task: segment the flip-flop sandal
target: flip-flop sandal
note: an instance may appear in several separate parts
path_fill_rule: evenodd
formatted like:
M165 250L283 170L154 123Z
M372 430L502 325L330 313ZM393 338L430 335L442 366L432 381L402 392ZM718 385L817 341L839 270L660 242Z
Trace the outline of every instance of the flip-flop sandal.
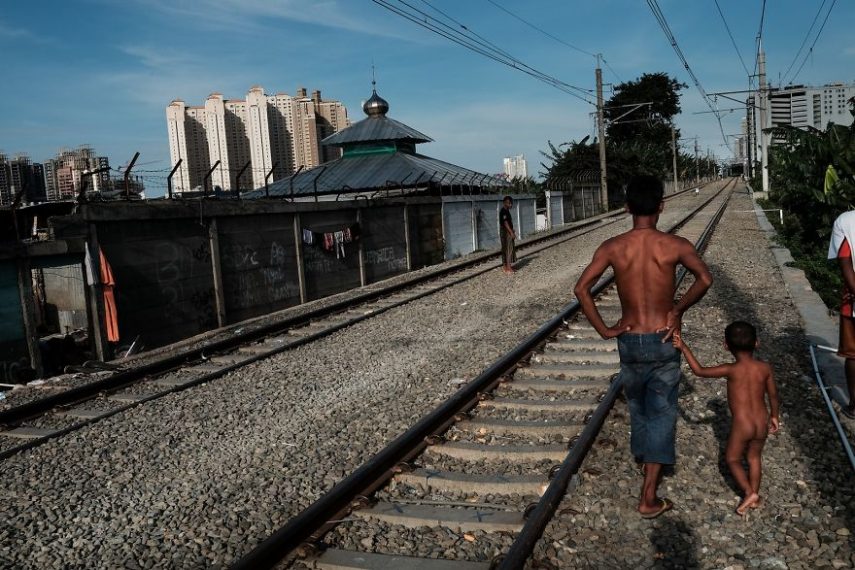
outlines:
M642 518L647 520L654 519L658 517L669 510L673 509L673 503L667 499L664 498L660 499L661 505L660 509L656 511L649 513L641 513Z
M846 407L841 407L841 413L845 416L850 419L855 419L855 411L853 411Z

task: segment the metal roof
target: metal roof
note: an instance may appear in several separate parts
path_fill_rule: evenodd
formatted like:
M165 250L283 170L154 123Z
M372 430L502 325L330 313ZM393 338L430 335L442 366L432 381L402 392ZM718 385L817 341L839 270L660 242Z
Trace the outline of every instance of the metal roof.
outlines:
M399 152L393 153L342 158L270 184L269 189L270 196L282 197L294 195L353 193L392 188L426 188L429 182L440 186L508 186L507 181L422 155ZM265 190L261 188L242 194L244 198L265 198Z
M375 115L366 118L322 140L322 144L332 146L346 146L361 143L373 142L396 141L408 142L414 144L434 141L430 137L400 122L382 115Z

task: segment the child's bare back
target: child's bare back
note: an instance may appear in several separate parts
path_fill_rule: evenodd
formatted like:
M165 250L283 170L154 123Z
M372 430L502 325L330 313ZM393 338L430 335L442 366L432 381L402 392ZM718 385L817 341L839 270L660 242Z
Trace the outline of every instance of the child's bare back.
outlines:
M744 493L744 497L735 511L743 516L749 508L755 508L760 505L761 453L768 433L777 433L779 428L777 391L771 368L768 364L755 358L752 351L757 347L756 331L752 325L738 321L726 327L724 342L735 358L735 362L709 367L701 366L689 348L683 342L679 334L674 335L674 346L681 350L695 375L705 378L727 378L727 395L732 418L731 430L728 438L725 455L726 461L735 480ZM749 469L747 474L743 466L743 458L748 463ZM767 395L769 402L769 411L766 404Z
M727 397L732 419L731 435L739 431L739 438L747 442L751 440L765 441L769 430L769 418L766 402L766 396L769 391L769 382L773 383L771 367L767 363L757 360L753 356L729 365L729 371L724 375L727 379Z

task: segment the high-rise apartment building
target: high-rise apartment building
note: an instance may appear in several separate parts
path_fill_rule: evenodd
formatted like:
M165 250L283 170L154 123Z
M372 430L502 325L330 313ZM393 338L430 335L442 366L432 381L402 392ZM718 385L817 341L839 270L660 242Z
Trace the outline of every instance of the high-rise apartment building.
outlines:
M508 179L511 180L515 178L528 178L527 167L527 162L524 155L517 155L510 157L504 157L503 162L504 172Z
M312 168L340 156L338 149L323 149L320 140L349 125L346 109L339 101L322 101L320 91L314 91L310 98L302 87L294 97L284 93L267 95L261 86L252 86L244 100L228 100L218 93L211 94L202 107L189 107L181 100L173 100L166 109L167 124L172 164L182 161L173 179L173 190L178 193L203 189L205 175L213 167L208 189L218 186L225 191L232 191L237 185L237 178L241 171L240 190L245 191L263 186L267 175L269 181L280 179L301 168Z
M27 155L20 154L10 159L4 154L0 153L0 205L9 205L13 203L17 195L23 190L20 201L22 203L44 202L47 198L45 194L45 186L43 165L38 163L32 163Z
M97 156L92 148L84 145L76 149L61 149L55 158L44 162L44 185L48 201L65 200L74 200L81 187L83 175L98 170L109 169L109 159L104 156ZM104 171L89 177L87 191L92 192L100 192L108 188L110 177L109 172Z

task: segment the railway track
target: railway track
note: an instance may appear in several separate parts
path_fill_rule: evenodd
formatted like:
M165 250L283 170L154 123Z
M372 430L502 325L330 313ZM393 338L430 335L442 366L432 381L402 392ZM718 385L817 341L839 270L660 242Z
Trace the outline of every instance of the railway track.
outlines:
M285 567L344 569L482 570L524 568L539 538L585 458L622 388L615 379L619 364L615 341L603 341L582 316L575 300L534 333L474 379L234 565L235 569ZM726 207L735 183L735 179L670 230L689 238L702 251ZM593 288L607 323L619 319L620 305L607 277ZM684 268L677 276L678 284L686 274ZM454 546L448 547L448 537L455 537Z
M325 337L352 325L478 276L499 266L497 255L485 255L444 270L388 287L367 291L352 298L310 311L302 315L211 342L201 347L128 370L120 370L110 376L33 401L0 411L0 460L68 434L91 424L151 401L219 378L244 366ZM521 259L625 219L623 215L616 214L581 224L562 232L528 241Z

